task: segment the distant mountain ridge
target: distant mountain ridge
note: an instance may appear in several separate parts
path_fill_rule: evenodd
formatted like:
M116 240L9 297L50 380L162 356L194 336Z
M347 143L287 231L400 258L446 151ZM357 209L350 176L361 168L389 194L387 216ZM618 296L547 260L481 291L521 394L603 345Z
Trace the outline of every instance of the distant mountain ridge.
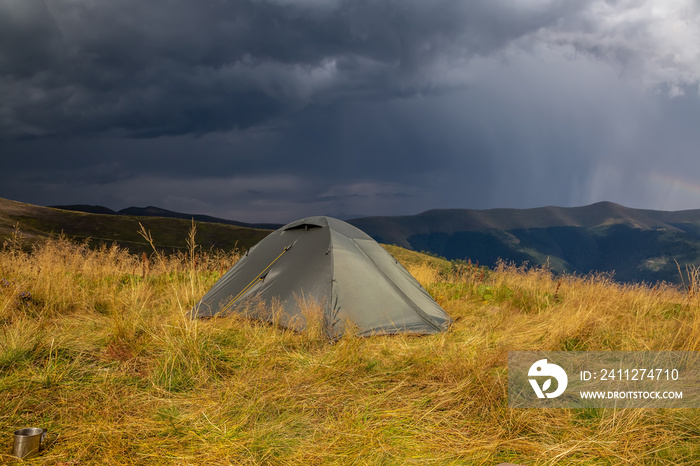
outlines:
M239 226L248 228L265 229L274 230L282 226L281 224L269 223L248 223L224 219L206 215L182 213L168 210L153 206L141 207L130 207L116 211L103 206L96 205L77 204L73 205L54 205L49 207L64 210L78 212L114 215L140 216L155 217L176 218L188 220L193 219L197 221L212 223L218 223Z
M592 205L571 208L550 206L530 209L437 209L410 216L375 216L346 220L382 243L392 244L416 251L424 251L453 260L468 260L491 266L502 260L519 264L546 265L556 272L586 274L590 272L611 272L616 280L627 282L680 282L685 265L700 266L700 210L666 211L629 208L610 202L600 202ZM25 212L21 218L26 226L34 225L30 215L40 216L43 230L66 231L78 237L113 238L109 230L121 224L115 219L123 219L132 225L135 219L152 222L159 218L182 222L192 219L207 224L241 228L233 237L245 234L247 239L236 239L238 245L252 245L253 238L260 238L282 225L272 223L250 224L203 215L178 213L155 207L131 207L117 212L100 206L80 205L55 207L67 212L74 211L89 216L64 218L57 210L23 204ZM210 239L216 247L226 247L225 236ZM5 214L0 201L0 228ZM246 227L257 228L255 235L249 235ZM18 204L14 201L7 201L7 206ZM9 222L4 230L9 232Z
M552 206L528 209L495 209L483 210L461 209L436 209L409 216L393 216L367 217L349 220L360 229L385 230L395 236L404 233L425 233L439 231L449 233L460 231L481 231L490 229L503 230L558 227L576 227L591 228L613 224L623 224L634 228L647 229L665 228L676 229L678 224L700 222L700 210L668 211L649 210L629 208L610 202L601 202L581 207L558 207Z
M87 206L82 210L69 210L38 206L0 198L0 245L14 237L17 230L25 243L32 243L54 235L62 234L67 237L81 242L86 241L93 246L115 244L137 254L153 252L151 246L138 232L142 225L151 233L156 247L160 250L172 252L186 250L188 246L186 242L191 225L191 217L130 215L122 214L117 215L109 209L97 206ZM205 250L213 249L217 250L248 249L270 233L269 229L251 228L230 224L202 221L197 221L196 243Z
M525 262L531 265L549 265L554 271L585 274L591 272L612 272L617 280L628 282L680 281L679 266L700 265L700 210L664 211L628 208L611 202L601 202L587 206L568 208L551 206L531 209L499 209L481 210L459 209L438 209L411 216L381 217L369 217L351 220L352 224L361 229L378 241L420 251L424 250L451 259L467 259L491 266L501 259L519 264Z

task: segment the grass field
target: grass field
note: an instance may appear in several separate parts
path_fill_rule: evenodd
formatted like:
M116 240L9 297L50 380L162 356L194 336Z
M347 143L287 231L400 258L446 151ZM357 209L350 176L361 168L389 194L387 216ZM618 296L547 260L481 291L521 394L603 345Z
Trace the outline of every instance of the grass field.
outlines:
M115 246L93 249L58 238L22 250L21 237L7 242L0 253L0 461L9 462L13 430L33 425L49 429L48 448L29 464L87 465L92 464L492 464L509 461L524 464L700 464L700 411L664 409L509 409L507 402L507 354L508 350L700 350L700 321L697 270L683 270L686 287L622 285L605 276L557 277L545 270L502 265L492 271L466 264L456 264L388 247L456 321L449 331L435 336L347 337L331 345L317 332L299 334L271 325L233 317L193 322L185 313L237 259L237 253L202 253L189 238L190 250L177 255L131 255Z

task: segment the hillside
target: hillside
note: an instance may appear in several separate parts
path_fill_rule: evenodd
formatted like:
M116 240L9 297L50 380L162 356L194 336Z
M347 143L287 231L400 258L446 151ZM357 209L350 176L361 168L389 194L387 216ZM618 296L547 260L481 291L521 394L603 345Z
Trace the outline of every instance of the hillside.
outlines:
M282 226L281 224L267 223L260 223L254 224L225 219L206 215L176 212L154 206L140 207L130 207L116 211L103 206L78 204L79 205L55 205L50 207L62 210L89 213L116 215L157 217L176 218L188 220L193 219L198 222L218 223L256 229L274 230Z
M438 209L411 216L366 217L347 221L382 243L417 251L423 251L452 260L468 260L493 267L501 260L517 264L548 265L553 272L585 274L592 272L609 272L620 282L682 282L679 269L700 264L700 209L674 212L634 209L608 202L573 208L549 207L530 209L494 209L488 210ZM231 249L235 247L249 248L269 233L270 229L250 228L248 224L202 215L178 213L155 207L138 208L132 207L117 212L103 207L84 205L46 208L0 199L0 237L8 237L18 222L23 235L31 237L45 237L52 233L62 233L77 239L91 238L92 243L117 243L135 252L150 251L150 247L138 233L140 221L151 232L159 248L167 249L184 248L192 217L198 224L198 243L205 248ZM251 226L276 228L280 226L270 223Z
M517 263L527 262L532 265L548 265L556 272L587 274L592 271L613 272L617 280L628 282L679 281L678 264L700 264L700 210L692 210L672 212L634 209L607 202L574 208L548 207L532 209L508 209L474 210L463 209L433 210L415 216L373 217L355 219L350 222L381 242L415 250L424 250L451 259L465 259L492 266L500 259Z
M546 270L502 266L493 271L467 266L444 269L445 261L391 248L398 258L455 321L447 332L423 337L400 335L360 338L349 334L331 345L319 331L297 332L241 317L190 320L187 312L239 256L198 252L192 261L188 255L143 258L121 250L95 249L52 238L30 251L9 247L0 250L0 426L5 434L25 425L48 429L46 448L28 464L65 465L183 464L290 465L347 464L390 465L418 464L494 466L505 461L525 465L697 465L700 460L700 409L646 408L523 409L509 407L509 351L700 351L700 282L696 279L688 293L671 286L650 287L616 283L604 277L554 276ZM15 464L10 456L12 435L0 439L0 464ZM316 312L311 299L307 313Z
M35 241L54 235L63 234L70 238L80 241L89 241L90 245L109 244L116 244L127 249L133 253L151 252L151 247L138 232L141 224L150 232L157 248L170 251L186 249L186 239L191 226L191 220L177 218L136 216L132 215L115 215L107 213L86 213L32 205L0 198L0 241L11 237L16 227L26 240ZM231 250L235 248L246 249L251 247L267 235L271 231L209 222L197 222L197 242L204 250L213 249Z

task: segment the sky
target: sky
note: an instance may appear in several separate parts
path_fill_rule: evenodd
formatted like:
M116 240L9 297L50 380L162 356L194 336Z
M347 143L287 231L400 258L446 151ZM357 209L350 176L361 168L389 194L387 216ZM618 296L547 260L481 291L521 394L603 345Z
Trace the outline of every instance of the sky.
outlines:
M552 205L573 207L606 200L637 208L679 210L700 208L700 0L376 0L0 0L0 197L41 205L74 204L102 205L114 209L152 205L167 209L251 222L285 222L312 215L336 216L409 215L435 208L526 208Z

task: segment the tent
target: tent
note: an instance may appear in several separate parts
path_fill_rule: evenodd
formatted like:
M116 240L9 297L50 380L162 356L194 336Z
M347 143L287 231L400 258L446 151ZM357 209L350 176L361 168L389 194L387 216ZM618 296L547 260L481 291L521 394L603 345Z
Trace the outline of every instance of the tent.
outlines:
M348 223L329 217L308 217L288 224L272 233L247 252L205 295L191 312L198 317L207 317L234 313L254 318L273 321L285 327L303 331L311 323L309 309L316 308L315 316L329 338L338 338L350 329L359 336L400 333L431 334L445 330L453 321L411 275L386 251L368 235Z

